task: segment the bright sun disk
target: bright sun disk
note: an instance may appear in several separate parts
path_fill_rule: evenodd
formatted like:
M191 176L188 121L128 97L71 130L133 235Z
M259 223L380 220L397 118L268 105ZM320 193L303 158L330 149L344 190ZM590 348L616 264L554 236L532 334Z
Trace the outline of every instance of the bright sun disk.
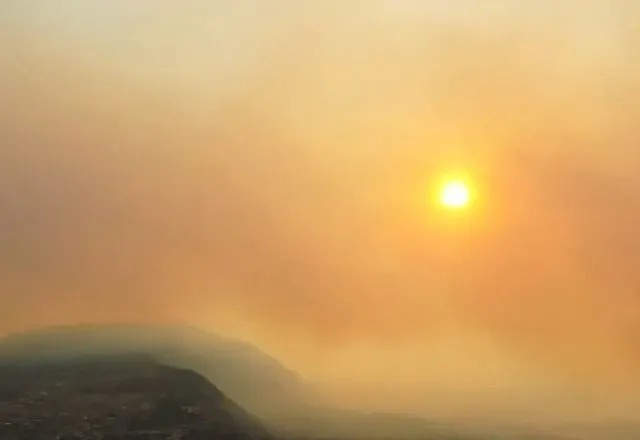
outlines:
M465 182L458 180L454 180L445 183L442 188L440 196L440 201L446 208L459 209L466 207L469 203L471 198L471 192L469 187Z

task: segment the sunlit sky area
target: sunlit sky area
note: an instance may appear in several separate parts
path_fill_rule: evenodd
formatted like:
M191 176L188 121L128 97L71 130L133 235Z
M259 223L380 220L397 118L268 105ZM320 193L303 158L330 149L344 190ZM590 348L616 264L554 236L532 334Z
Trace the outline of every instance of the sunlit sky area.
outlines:
M582 415L607 398L611 413L632 413L631 396L640 387L640 243L636 238L640 232L640 107L640 3L632 0L523 0L221 1L3 1L0 15L0 334L48 325L90 322L182 322L253 342L314 382L330 384L333 397L386 409L428 410L434 387L452 396L504 391L543 403L549 395L566 396ZM469 178L471 201L453 214L436 201L444 176L462 171Z

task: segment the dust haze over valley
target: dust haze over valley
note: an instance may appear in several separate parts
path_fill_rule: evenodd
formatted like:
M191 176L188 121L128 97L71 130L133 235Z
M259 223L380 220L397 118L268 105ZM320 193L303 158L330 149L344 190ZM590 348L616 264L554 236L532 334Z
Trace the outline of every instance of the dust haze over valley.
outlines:
M468 0L276 1L38 1L3 1L0 15L0 335L55 325L100 324L185 324L253 344L298 375L327 405L370 412L398 413L445 420L471 419L505 423L596 423L613 420L636 422L640 396L640 241L640 125L639 4L630 0L472 2ZM476 202L463 216L452 216L431 205L430 190L443 173L460 169L471 175L479 194Z

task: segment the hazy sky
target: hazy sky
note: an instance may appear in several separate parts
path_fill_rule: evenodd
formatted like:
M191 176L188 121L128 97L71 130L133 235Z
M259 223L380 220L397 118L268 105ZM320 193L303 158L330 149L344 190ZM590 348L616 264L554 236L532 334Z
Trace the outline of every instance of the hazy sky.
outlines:
M636 389L640 384L640 100L640 6L636 0L508 0L234 1L8 0L0 6L0 333L51 324L126 321L181 321L252 340L313 380L352 383L352 395L362 396L368 382L419 391L421 386L546 390L546 386ZM442 174L464 170L476 184L479 198L471 209L455 218L432 206L431 193ZM383 399L393 405L420 404L420 391Z

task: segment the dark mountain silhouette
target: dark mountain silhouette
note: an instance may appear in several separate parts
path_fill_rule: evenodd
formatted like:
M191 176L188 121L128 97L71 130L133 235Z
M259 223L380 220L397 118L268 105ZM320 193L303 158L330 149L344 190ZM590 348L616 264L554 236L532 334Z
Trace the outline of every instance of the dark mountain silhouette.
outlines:
M283 366L275 359L247 343L222 337L194 328L182 326L114 325L83 325L46 328L29 332L11 335L0 341L0 360L25 363L67 360L89 355L108 355L128 353L143 353L164 364L194 370L216 384L226 395L251 412L261 416L271 416L275 410L280 414L304 407L310 399L308 390L297 375Z
M445 437L439 435L449 431L423 419L387 414L369 414L330 408L320 402L297 375L284 367L278 361L249 344L188 327L133 325L128 326L84 325L47 328L9 336L0 341L0 361L30 365L55 362L68 362L88 356L120 355L130 353L142 353L163 364L192 370L206 377L224 393L244 408L271 423L289 436L297 437L348 438L458 438L449 434Z
M240 408L203 377L192 371L162 365L147 356L137 355L93 356L63 361L24 365L0 365L0 438L4 440L35 439L183 439L269 440L271 435L258 420Z
M11 379L5 379L6 374L20 381L20 370L26 379L40 371L47 377L55 378L56 371L81 363L87 367L86 359L94 359L84 386L89 386L97 372L116 366L116 372L123 369L109 358L121 359L134 353L158 368L192 377L195 382L198 373L216 385L215 393L223 394L276 429L280 437L294 438L349 439L413 439L417 440L486 438L467 435L469 429L452 429L450 425L397 414L373 414L328 407L316 398L301 378L283 366L275 359L247 343L225 338L190 327L133 325L123 326L81 326L56 327L12 335L0 341L0 398L21 392L21 388L11 387ZM176 402L164 401L151 418L163 413L167 417L188 417L181 413ZM53 416L44 414L42 420L56 420ZM35 384L30 389L35 393L40 392ZM46 393L49 386L47 381L42 387ZM189 390L188 378L182 384ZM179 423L186 423L186 419L178 419ZM147 393L139 390L139 397ZM172 385L181 386L177 380ZM249 415L242 420L252 420ZM117 383L116 376L110 375Z

